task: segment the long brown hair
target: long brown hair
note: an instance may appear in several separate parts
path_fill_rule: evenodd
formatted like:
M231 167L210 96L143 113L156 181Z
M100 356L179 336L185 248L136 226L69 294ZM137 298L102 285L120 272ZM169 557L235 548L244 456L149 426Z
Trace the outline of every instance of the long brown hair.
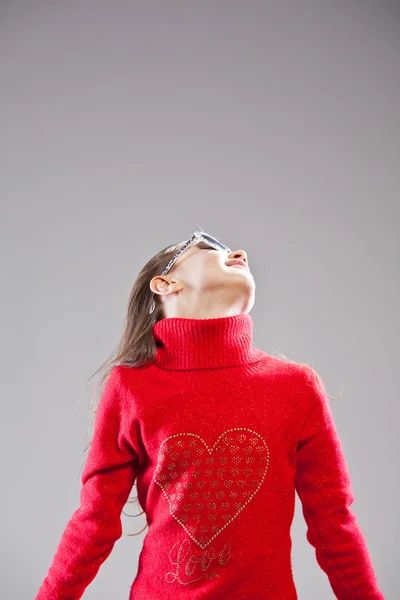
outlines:
M157 295L152 292L149 285L152 278L162 273L174 254L178 251L184 242L180 242L168 246L162 249L145 264L134 281L128 299L125 319L121 338L115 349L105 362L86 380L85 384L100 373L99 382L97 389L92 396L89 408L92 414L91 425L93 427L98 405L108 376L114 366L122 364L138 368L153 362L156 355L156 345L152 333L153 325L165 316ZM139 516L145 512L143 510L135 515L129 515L123 511L126 516L133 517ZM150 309L154 299L155 303L155 310L150 314ZM126 503L132 503L138 501L137 495L131 500ZM126 535L137 535L146 529L147 525L142 530L136 533ZM91 441L82 452L87 452ZM81 466L81 471L88 457Z
M95 414L108 376L113 367L122 364L138 368L153 362L156 355L156 346L152 332L153 325L159 320L165 317L161 302L159 302L157 294L153 294L149 286L151 279L161 273L168 264L172 257L185 242L180 242L165 247L149 260L141 270L135 279L129 294L125 319L121 338L113 353L109 357L86 381L86 383L100 372L100 384L91 399L90 408L92 415L91 425L93 426ZM296 362L280 351L274 354L279 358L292 363ZM135 517L144 514L144 510L134 515L130 515L122 511L127 517ZM125 535L131 536L138 535L148 527L147 522L145 528L135 533ZM150 309L154 299L155 303L155 310L150 314ZM312 371L317 383L319 379L317 371ZM138 496L126 502L129 503L138 502ZM88 451L91 441L82 452ZM86 461L83 462L82 469Z

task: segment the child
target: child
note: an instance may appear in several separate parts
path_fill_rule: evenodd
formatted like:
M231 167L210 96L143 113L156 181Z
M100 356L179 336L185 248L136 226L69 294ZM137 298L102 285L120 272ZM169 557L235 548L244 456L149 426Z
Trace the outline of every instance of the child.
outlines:
M268 355L252 346L253 324L249 313L254 303L255 284L244 250L233 251L205 232L197 232L186 242L165 248L148 262L137 277L129 299L125 330L116 357L109 370L96 414L94 434L82 477L80 505L66 526L50 568L35 600L79 600L122 534L120 514L136 481L139 502L146 514L148 530L143 543L137 573L130 590L129 600L222 600L297 600L292 572L290 528L294 514L296 490L301 500L309 541L315 548L317 562L327 575L332 589L338 600L383 600L364 538L350 507L354 500L349 473L322 380L312 367Z

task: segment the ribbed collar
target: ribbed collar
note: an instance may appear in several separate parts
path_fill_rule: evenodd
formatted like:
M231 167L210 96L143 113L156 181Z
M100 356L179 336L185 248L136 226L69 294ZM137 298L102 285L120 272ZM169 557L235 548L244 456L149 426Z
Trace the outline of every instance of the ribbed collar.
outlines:
M233 316L204 319L184 318L164 318L156 322L153 327L153 334L157 347L156 365L164 369L183 370L217 368L241 365L258 361L262 358L263 353L252 346L253 332L253 322L249 314L244 313Z

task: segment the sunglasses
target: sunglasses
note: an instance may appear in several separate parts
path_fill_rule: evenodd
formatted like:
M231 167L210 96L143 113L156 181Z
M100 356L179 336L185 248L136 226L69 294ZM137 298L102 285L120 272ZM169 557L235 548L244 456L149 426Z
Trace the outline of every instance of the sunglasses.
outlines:
M186 241L176 254L172 257L167 266L161 274L162 276L167 274L181 254L189 247L193 244L200 241L215 249L230 252L230 248L221 242L211 235L204 232L197 231L193 233L190 239ZM150 315L155 309L155 300L154 298L149 312Z

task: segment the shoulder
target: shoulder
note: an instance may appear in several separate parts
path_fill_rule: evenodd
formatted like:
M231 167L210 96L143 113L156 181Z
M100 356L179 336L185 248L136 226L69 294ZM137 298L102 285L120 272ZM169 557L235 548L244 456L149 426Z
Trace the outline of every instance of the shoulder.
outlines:
M113 379L115 383L116 383L126 390L131 389L132 383L138 380L139 375L138 371L140 370L136 367L130 366L126 364L120 364L114 366L110 371L109 377Z
M141 379L140 369L124 364L115 365L110 371L108 376L111 386L118 390L123 406L128 407L130 411L133 404L137 405L137 390L142 389L143 383Z
M116 403L120 403L123 405L125 401L127 389L127 379L129 376L127 369L124 365L113 365L106 374L102 387L102 391L101 396L103 404Z
M264 361L265 365L274 376L283 378L287 381L291 381L294 385L297 384L303 386L313 382L319 377L314 368L305 363L299 363L285 357L266 354Z

